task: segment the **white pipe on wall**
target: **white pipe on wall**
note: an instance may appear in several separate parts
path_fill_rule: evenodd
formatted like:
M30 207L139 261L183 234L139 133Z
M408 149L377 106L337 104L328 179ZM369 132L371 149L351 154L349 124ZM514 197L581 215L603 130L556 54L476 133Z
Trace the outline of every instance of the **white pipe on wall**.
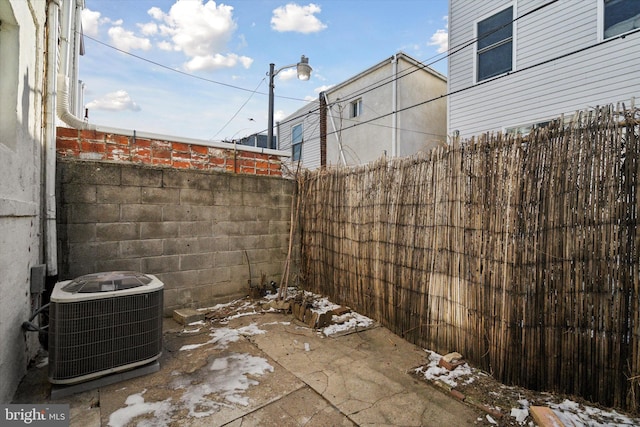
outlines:
M46 81L47 87L45 109L45 130L44 189L45 193L44 208L44 230L45 236L44 253L48 276L54 276L58 275L57 262L56 204L55 186L56 150L56 107L57 85L56 73L58 66L58 30L59 0L50 0L48 8L47 24L48 28L47 51L47 64Z
M341 139L341 135L337 130L333 116L329 111L329 116L331 120L332 125L334 132L338 145L340 157L342 161L342 164L346 166L346 161L342 145ZM327 96L325 92L323 92L327 106L328 110L330 108L329 105L329 101Z
M57 80L58 86L57 112L59 118L68 125L76 129L86 129L95 130L96 126L88 123L72 114L70 110L69 93L69 77L59 73Z
M44 187L45 195L44 205L45 261L47 265L47 276L54 276L58 275L57 256L56 201L56 116L69 125L75 128L95 128L74 116L69 109L69 86L68 82L70 69L69 58L69 43L73 29L71 23L80 21L73 19L73 14L81 12L76 7L76 0L50 0L48 5L47 18L48 35L47 44L47 87L45 109L45 134Z
M392 77L393 81L392 88L392 124L391 128L392 136L392 146L391 155L394 159L398 154L397 144L398 146L397 135L397 103L398 67L398 63L397 54L394 54L392 61Z
M69 78L76 75L75 71L71 74L71 61L76 55L70 56L72 35L76 34L74 26L79 21L72 16L77 13L80 13L81 9L76 8L77 0L64 0L61 19L60 56L60 61L58 73L58 91L57 108L58 116L63 122L76 129L88 129L95 130L95 125L90 125L83 120L75 116L71 111L69 88ZM73 66L75 69L75 61ZM74 36L73 40L77 39Z

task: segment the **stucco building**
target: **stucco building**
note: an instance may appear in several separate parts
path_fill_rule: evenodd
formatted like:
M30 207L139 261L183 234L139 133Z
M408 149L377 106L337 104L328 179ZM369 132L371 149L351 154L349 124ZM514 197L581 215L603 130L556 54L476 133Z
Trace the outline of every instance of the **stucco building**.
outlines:
M446 142L446 77L406 54L401 52L389 57L351 78L321 93L318 101L308 104L280 122L277 127L279 150L291 150L291 162L295 164L300 161L302 166L311 169L323 166L365 164L384 156L391 157L405 156L429 150Z

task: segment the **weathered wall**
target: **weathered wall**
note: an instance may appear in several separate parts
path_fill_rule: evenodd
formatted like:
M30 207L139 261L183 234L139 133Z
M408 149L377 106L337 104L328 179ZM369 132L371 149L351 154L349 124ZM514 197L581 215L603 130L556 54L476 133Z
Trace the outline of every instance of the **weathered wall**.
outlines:
M115 270L133 270L157 275L165 284L165 314L179 307L202 307L241 295L246 295L249 276L248 256L251 264L252 282L257 284L263 271L268 279L280 283L283 264L287 255L291 196L294 182L282 178L204 171L173 169L121 163L58 159L59 202L58 217L60 279L69 279L92 272Z
M281 157L284 153L278 151L246 146L212 142L207 145L202 145L203 141L181 138L180 141L170 140L165 136L132 131L127 135L90 130L82 130L60 127L57 130L56 150L59 158L75 158L87 160L102 160L169 167L179 169L206 170L261 175L282 176Z
M36 334L25 333L21 327L22 322L28 320L33 304L38 305L39 296L30 294L30 268L42 262L41 219L41 181L43 136L42 132L43 78L44 57L43 52L46 2L17 0L0 1L0 20L2 24L0 37L0 187L0 403L10 402L31 358L39 348Z

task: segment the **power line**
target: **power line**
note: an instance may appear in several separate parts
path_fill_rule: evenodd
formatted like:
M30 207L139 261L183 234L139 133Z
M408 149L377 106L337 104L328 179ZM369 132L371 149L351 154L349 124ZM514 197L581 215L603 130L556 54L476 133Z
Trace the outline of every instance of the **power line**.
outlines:
M515 18L509 22L491 31L461 43L448 50L447 54L439 58L435 55L420 63L420 65L412 64L413 69L403 72L399 75L384 78L352 93L339 101L344 102L356 98L406 76L429 67L434 64L448 58L464 49L523 18L555 3L560 0L551 0ZM224 83L185 72L176 69L123 50L86 35L83 36L97 43L138 59L185 76L243 91L251 92L250 96L234 115L216 134L220 133L237 115L256 92L262 95L268 95L262 92L257 92L257 88L252 90ZM438 96L399 110L377 116L366 121L355 123L348 127L340 130L353 128L365 124L370 124L385 127L385 125L371 123L398 112L405 111L472 88L521 71L561 58L561 56L556 58L503 75L448 93ZM319 106L309 111L291 118L279 124L286 124L305 116L319 112ZM281 96L277 98L308 102L304 99ZM423 133L425 132L403 129L407 131ZM436 60L427 63L431 58ZM330 135L338 131L326 133ZM565 56L578 52L573 52L563 56ZM258 86L262 84L263 79Z
M408 107L397 110L396 112L401 112L410 109L456 94L463 92L506 77L532 69L579 53L583 52L614 40L626 37L626 34L625 34L612 38L610 38L594 44L581 48L575 50L543 61L502 75L479 82L470 86L453 91L437 97L426 100ZM354 124L353 127L393 114L392 112L367 121Z
M622 39L630 35L625 33L575 50L540 62L535 64L488 79L454 91L448 92L442 95L428 99L404 108L377 116L368 120L355 123L348 127L335 131L327 132L327 136L365 124L371 124L375 121L391 115L397 113L409 110L413 108L443 99L449 96L461 93L466 91L504 78L519 73L577 54L613 41L618 39ZM286 123L303 117L306 115L300 115L285 122ZM315 113L319 114L319 108L306 114Z
M388 77L384 78L361 89L352 93L351 95L347 95L346 99L343 97L340 101L347 101L354 99L394 81L429 67L434 64L448 58L457 53L483 39L511 25L517 21L541 10L559 1L560 0L552 0L535 8L488 32L482 34L470 40L463 42L448 50L446 55L431 62L426 63L433 58L437 58L438 54L420 63L422 65L413 65L413 69L392 78Z
M182 75L188 77L234 89L252 93L252 95L256 93L267 96L269 94L225 83L186 72L180 70L146 58L121 49L92 37L82 33L83 37L93 41L94 42L124 54L159 67ZM289 99L291 100L309 102L305 99L283 96L279 96L275 96L282 99Z
M457 53L483 39L523 18L539 11L559 1L560 0L551 0L513 19L509 22L488 32L463 42L448 50L446 55L429 63L426 63L430 58L422 62L420 66L413 65L414 69L405 72L391 79L389 77L382 79L352 93L340 99L341 103L354 99L383 86L432 65ZM480 85L478 83L451 93L447 93L442 95L396 111L395 112L399 112L407 110L465 90ZM393 114L394 112L390 112L371 119L364 122L355 123L352 127L368 123ZM320 109L319 105L315 110L291 118L281 123L284 124L296 120ZM480 82L484 83L495 80L495 78ZM497 77L505 77L503 75ZM431 58L439 56L437 55ZM555 58L549 61L557 59Z
M236 112L224 125L220 130L209 139L211 140L214 138L228 126L235 118L246 105L256 92L257 90L260 86L266 79L267 78L263 78L255 89L250 95L247 99L240 107Z

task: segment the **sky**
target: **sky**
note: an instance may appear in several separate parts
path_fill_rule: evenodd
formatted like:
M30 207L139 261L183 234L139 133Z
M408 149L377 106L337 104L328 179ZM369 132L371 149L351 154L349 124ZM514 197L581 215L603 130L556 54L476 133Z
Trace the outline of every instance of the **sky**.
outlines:
M309 81L297 80L295 68L283 68L275 78L275 121L285 118L312 100L317 100L320 92L346 80L400 51L405 53L446 75L447 22L448 0L322 0L315 2L293 2L285 0L231 0L224 2L209 0L86 0L82 15L85 53L80 59L80 79L84 84L84 104L88 111L89 122L97 125L212 141L233 140L259 132L267 132L269 64L274 62L276 70L299 62L302 55L307 57L313 70Z

